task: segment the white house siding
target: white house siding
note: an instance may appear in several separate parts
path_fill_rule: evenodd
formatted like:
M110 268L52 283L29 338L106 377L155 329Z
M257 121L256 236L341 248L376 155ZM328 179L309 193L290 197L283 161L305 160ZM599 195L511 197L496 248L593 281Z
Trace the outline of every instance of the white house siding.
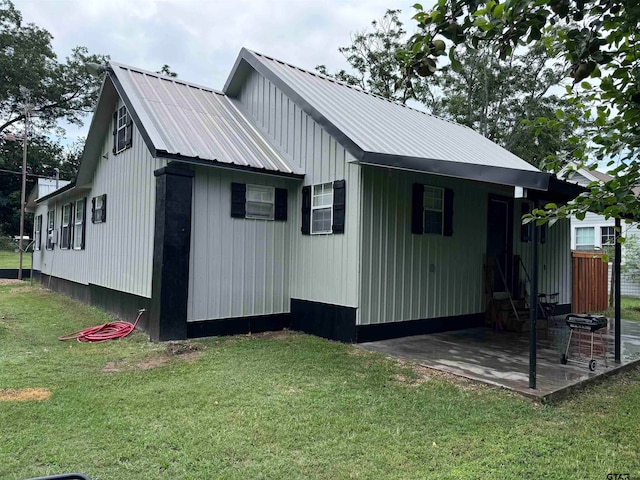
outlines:
M90 264L87 250L60 249L60 245L63 205L84 197L84 193L83 194L69 195L53 200L47 205L38 205L34 214L35 216L42 215L42 225L40 251L33 251L33 268L45 274L63 278L77 283L88 284L90 276ZM56 246L51 250L46 250L47 232L47 212L55 208L55 228L58 233ZM90 211L87 218L87 223L90 223ZM89 198L87 204L91 203Z
M277 149L291 164L305 172L304 185L310 185L345 179L346 183L345 234L307 236L300 233L301 221L300 205L302 183L291 193L289 207L292 228L291 277L291 298L354 307L358 307L359 279L358 269L359 245L360 167L351 163L353 159L338 142L267 79L255 71L248 78L238 97L239 106L269 138Z
M563 304L571 304L571 283L572 265L570 243L571 239L569 219L562 219L547 229L547 238L545 244L539 244L538 257L538 293L559 293L558 303ZM514 254L520 255L530 277L532 270L532 242L520 242L520 205L516 202L515 210L514 233ZM525 281L525 274L521 270L521 280Z
M365 167L363 171L362 258L361 306L357 322L362 325L479 313L484 310L483 284L483 263L486 252L488 194L512 195L509 190L503 190L479 183L450 178L410 173L381 168ZM412 186L416 182L441 187L453 188L454 194L453 237L411 234L411 208Z
M42 251L34 257L34 268L53 276L85 284L94 284L107 288L149 298L151 294L155 211L155 170L166 165L166 161L152 157L137 128L133 128L132 147L114 156L112 152L113 138L110 126L104 142L103 157L99 161L91 186L91 190L86 192L87 202L86 244L84 251L62 251L57 244L53 251ZM98 224L91 223L91 199L102 194L107 194L106 222ZM60 225L60 213L56 211L56 230ZM55 200L49 201L59 205L67 200ZM43 206L39 206L36 215L47 209ZM43 217L43 231L46 223L46 212Z
M203 167L196 169L194 185L191 246L189 280L188 321L206 320L281 313L290 311L290 267L292 232L298 228L292 213L297 207L295 200L300 182L280 177L246 173L230 170ZM288 218L287 222L236 218L231 217L231 182L285 188L289 189Z

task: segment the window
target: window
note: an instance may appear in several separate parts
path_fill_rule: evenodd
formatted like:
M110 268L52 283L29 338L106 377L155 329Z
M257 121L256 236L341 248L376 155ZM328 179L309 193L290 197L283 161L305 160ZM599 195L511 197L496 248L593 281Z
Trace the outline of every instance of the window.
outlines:
M423 199L424 217L424 233L441 235L443 231L443 189L437 187L425 186L424 189Z
M33 250L38 251L41 249L41 241L42 219L42 215L38 215L35 219L34 226L34 245Z
M78 250L84 249L85 229L85 211L86 199L84 198L75 202L75 218L73 232L73 249Z
M48 211L47 216L47 231L46 250L52 250L56 242L55 221L55 209Z
M274 220L274 207L275 189L272 187L252 185L246 185L245 210L245 218L255 219Z
M321 234L332 233L333 205L333 183L324 183L326 184L314 185L312 188L311 223L311 234Z
M241 183L231 183L231 217L236 218L259 219L266 220L287 221L287 209L288 189L276 188L269 186L249 185Z
M118 109L114 115L114 126L113 135L114 139L113 153L117 154L130 147L132 143L132 122L127 110L126 107L123 106Z
M91 214L92 223L102 223L106 222L106 202L107 196L105 194L92 198L92 216Z
M595 246L595 236L594 227L577 227L575 231L576 235L576 250L584 250L589 251L594 250Z
M607 226L605 227L601 227L601 247L611 246L615 245L615 227L611 226Z
M64 205L62 211L61 234L60 249L69 249L71 240L72 219L71 218L72 204L70 203Z
M453 190L449 189L421 184L413 184L412 195L411 230L413 234L432 234L446 236L453 236Z
M345 180L337 180L333 182L302 187L302 220L301 231L304 235L333 233L334 234L341 234L345 232L346 185Z

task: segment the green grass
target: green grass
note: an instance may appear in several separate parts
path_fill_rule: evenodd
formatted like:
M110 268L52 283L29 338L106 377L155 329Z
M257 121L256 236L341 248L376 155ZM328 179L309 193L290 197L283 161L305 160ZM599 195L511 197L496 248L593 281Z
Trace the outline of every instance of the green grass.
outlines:
M0 268L7 269L19 269L19 254L13 251L6 251L0 250ZM31 269L31 253L23 253L23 269Z
M640 478L640 369L609 379L558 406L541 406L497 388L484 387L434 374L423 378L423 371L350 346L299 334L261 335L206 339L184 343L200 355L189 359L170 353L187 347L150 343L140 331L123 340L98 345L56 341L58 335L110 320L108 315L37 287L0 284L0 388L49 388L53 395L46 401L0 402L0 479L20 479L70 471L84 472L95 480L136 479L342 479L493 478L605 479L608 473L627 473Z
M640 298L626 297L621 297L621 318L627 320L640 321ZM607 317L614 318L614 308L610 308L603 312Z

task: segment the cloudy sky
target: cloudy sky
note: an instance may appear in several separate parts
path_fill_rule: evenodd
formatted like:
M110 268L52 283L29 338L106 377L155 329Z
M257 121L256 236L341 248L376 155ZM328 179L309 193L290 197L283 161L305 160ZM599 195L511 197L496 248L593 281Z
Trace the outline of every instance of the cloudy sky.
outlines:
M351 34L368 28L371 21L382 17L388 8L402 9L402 19L409 30L413 29L411 0L125 0L14 0L15 6L22 12L24 19L48 30L54 37L53 46L60 59L64 58L74 46L83 45L92 53L108 54L114 61L153 71L167 64L184 80L221 89L241 48L245 47L311 70L318 64L326 64L330 72L347 66L337 48L350 44ZM70 137L81 133L69 130Z

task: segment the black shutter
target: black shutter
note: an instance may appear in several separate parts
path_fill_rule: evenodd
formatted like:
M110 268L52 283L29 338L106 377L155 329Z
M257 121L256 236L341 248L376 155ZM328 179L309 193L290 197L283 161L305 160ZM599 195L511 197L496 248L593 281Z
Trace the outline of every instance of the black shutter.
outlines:
M287 221L287 208L288 190L286 189L276 188L275 191L274 219L274 220L279 221Z
M91 219L92 223L96 224L95 223L96 218L95 217L95 209L96 197L93 197L92 200L92 206Z
M344 233L345 221L346 188L345 180L338 180L333 182L333 222L332 229L333 233Z
M547 235L547 230L548 224L546 223L544 224L539 226L539 238L540 244L544 244L546 243Z
M246 212L246 184L232 183L231 186L231 217L236 218L245 218Z
M103 194L102 197L102 205L101 220L102 222L106 222L106 218L107 204L106 206L107 200L107 194Z
M310 235L311 231L311 186L302 186L302 204L301 208L302 218L301 233L305 235Z
M414 183L412 189L411 222L411 232L414 234L424 234L424 185L422 184Z
M530 222L526 224L521 223L520 232L520 238L521 242L529 242L531 239L531 227L534 222ZM531 213L531 207L529 203L523 202L521 205L521 222L523 216L527 214Z
M42 225L42 215L39 215L36 220L39 228L40 236L39 234L37 249L39 250L41 249Z
M117 109L116 111L113 115L113 133L112 131L113 137L113 145L112 152L115 156L117 149L116 151L117 145L117 130L118 118L118 114Z
M133 126L132 128L133 123L130 115L129 114L129 119L126 125L125 130L125 148L128 148L132 146L132 132Z
M71 249L75 248L74 247L73 242L74 237L75 221L75 202L71 202L70 205L69 231L68 247Z
M83 200L83 210L82 229L81 249L84 250L85 248L86 231L87 229L86 224L86 220L87 214L86 216L87 205L86 196Z
M454 198L454 193L452 189L446 188L445 187L444 191L443 234L445 236L453 236L453 224L454 206L453 202Z

